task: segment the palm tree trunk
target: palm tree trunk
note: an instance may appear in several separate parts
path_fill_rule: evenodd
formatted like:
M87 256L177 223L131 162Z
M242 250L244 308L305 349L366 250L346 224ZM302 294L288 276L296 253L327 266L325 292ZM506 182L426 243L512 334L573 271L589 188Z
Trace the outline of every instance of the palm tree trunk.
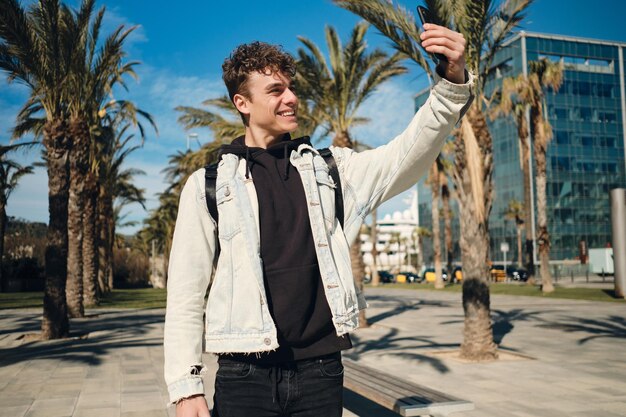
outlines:
M543 122L543 115L541 102L538 105L531 108L531 117L533 130L536 171L537 219L538 232L537 236L537 240L539 247L539 255L541 267L542 293L549 293L554 291L549 265L550 238L547 223L547 208L546 177L547 173L546 158L548 140Z
M373 286L377 286L380 285L380 279L377 268L378 268L378 264L377 260L378 254L377 247L376 247L378 239L377 230L377 210L376 208L371 212L372 220L372 225L370 231L370 238L372 242L372 249L371 253L373 258L372 271L371 269L372 279L371 281Z
M522 168L523 178L525 218L524 220L525 226L525 244L526 262L519 264L525 266L529 277L527 282L534 283L534 253L532 221L532 213L533 207L531 195L530 155L529 134L526 116L526 112L520 112L517 118L518 134L520 142L520 155Z
M78 121L71 121L70 126L70 135L73 140L72 148L70 152L70 184L68 210L68 269L66 293L69 317L84 317L83 288L83 221L85 194L85 181L88 168L89 154L89 131L85 124Z
M110 291L107 278L108 274L107 267L108 267L107 258L107 244L108 240L107 235L107 230L108 230L105 206L106 196L104 187L100 187L97 208L97 234L98 238L97 241L98 263L97 261L98 268L97 277L99 290L100 294L104 294Z
M353 276L354 281L358 291L363 292L364 285L363 283L364 269L364 265L363 258L361 252L361 241L358 235L356 239L353 243L350 248L351 261ZM370 326L368 322L365 314L365 310L360 310L359 315L359 328L366 328Z
M442 184L442 206L444 221L444 227L445 245L447 257L447 268L448 274L453 274L453 252L452 229L452 213L450 209L450 195L449 188L447 184L447 178L444 174L446 184ZM449 279L452 280L453 276L449 275Z
M85 305L92 306L98 304L97 265L98 258L97 249L97 239L96 235L97 231L96 222L97 186L94 172L90 169L87 174L85 184L86 190L83 229L83 287L84 301Z
M441 249L440 234L439 198L439 191L440 187L439 178L439 170L436 161L431 168L431 178L430 183L432 199L431 207L432 225L433 251L433 259L436 277L434 285L436 289L442 289L444 286L442 275Z
M113 202L111 198L108 198L106 205L106 210L108 214L107 219L107 231L106 229L107 235L106 258L107 266L106 270L107 274L106 276L107 284L110 291L114 288L114 276L113 271L114 267L113 260L113 250L115 242L115 220L114 215Z
M516 226L517 233L517 237L518 257L518 264L520 267L523 265L523 261L522 240L522 228L521 224Z
M42 338L46 340L66 337L70 334L65 291L67 268L68 230L69 158L69 148L65 123L61 121L46 122L44 129L44 145L46 149L46 157L48 176L49 208L49 219L45 257L45 272L46 276L44 296L42 326Z
M462 129L456 133L455 150L455 161L453 178L460 209L461 238L460 243L464 277L463 281L464 337L460 353L463 358L471 360L487 360L497 358L497 346L494 342L490 315L489 270L488 264L490 247L488 221L493 196L492 181L493 166L492 161L492 141L483 111L475 103L462 121Z
M3 200L0 204L0 292L4 292L6 290L5 288L3 268L4 240L6 229L7 220L5 203Z

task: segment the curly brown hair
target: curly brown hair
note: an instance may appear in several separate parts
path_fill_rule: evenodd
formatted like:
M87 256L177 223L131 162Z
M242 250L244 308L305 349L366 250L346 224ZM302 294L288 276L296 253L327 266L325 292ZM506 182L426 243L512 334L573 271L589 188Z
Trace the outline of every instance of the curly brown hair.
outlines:
M273 45L262 42L256 41L251 43L238 46L224 62L222 66L223 73L222 77L228 90L229 96L232 101L235 94L240 94L249 99L249 91L247 87L248 75L253 72L270 73L279 72L294 78L296 71L296 65L293 57L287 53L283 51L281 46Z

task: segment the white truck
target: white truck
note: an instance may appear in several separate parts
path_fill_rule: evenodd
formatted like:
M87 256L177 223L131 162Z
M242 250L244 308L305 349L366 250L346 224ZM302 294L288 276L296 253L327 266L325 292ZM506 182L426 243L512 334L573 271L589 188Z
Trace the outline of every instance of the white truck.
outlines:
M590 272L600 275L604 274L613 275L614 273L613 250L612 248L589 248L589 256Z

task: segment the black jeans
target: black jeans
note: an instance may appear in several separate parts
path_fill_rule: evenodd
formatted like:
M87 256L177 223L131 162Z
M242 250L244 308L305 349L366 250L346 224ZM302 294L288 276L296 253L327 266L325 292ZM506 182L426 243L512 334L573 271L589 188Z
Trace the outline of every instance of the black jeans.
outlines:
M341 360L341 352L321 357L271 365L252 363L220 357L218 370L216 374L213 417L341 417L343 408L343 366Z

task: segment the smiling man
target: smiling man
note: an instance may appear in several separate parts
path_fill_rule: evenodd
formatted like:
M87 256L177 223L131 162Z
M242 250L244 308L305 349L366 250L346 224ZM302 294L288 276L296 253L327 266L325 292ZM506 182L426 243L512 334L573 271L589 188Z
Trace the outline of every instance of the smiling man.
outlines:
M182 191L169 265L167 307L164 337L166 383L178 417L209 417L201 374L203 370L202 351L218 354L213 417L276 416L309 417L341 417L342 408L343 369L340 351L352 348L349 333L358 327L358 313L367 306L361 294L357 293L352 277L349 246L356 239L364 217L381 203L412 186L430 166L471 99L472 77L465 71L464 52L465 42L461 34L430 24L423 37L425 50L447 55L429 99L401 134L378 149L357 153L349 149L330 147L341 181L334 183L328 164L306 137L292 139L289 134L297 128L298 99L291 87L296 68L293 58L275 46L259 42L239 46L223 64L223 79L245 126L245 135L221 148L216 184L217 221L209 213L206 202L204 168L192 174ZM336 214L335 188L341 186L343 198L343 216Z

